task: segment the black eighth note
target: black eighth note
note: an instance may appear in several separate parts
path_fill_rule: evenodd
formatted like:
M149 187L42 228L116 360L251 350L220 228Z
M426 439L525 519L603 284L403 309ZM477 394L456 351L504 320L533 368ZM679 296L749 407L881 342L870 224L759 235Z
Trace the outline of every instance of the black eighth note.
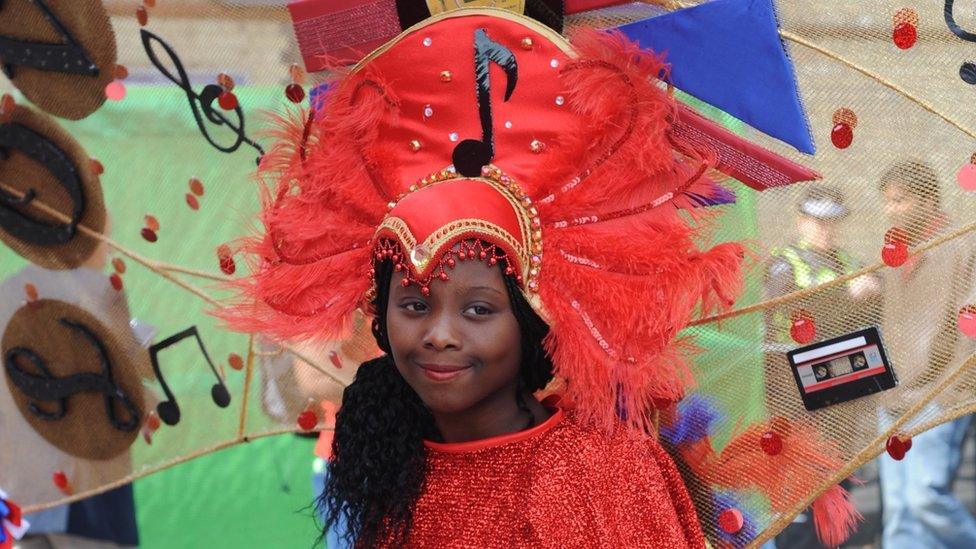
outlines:
M475 33L475 73L480 121L482 129L482 140L466 139L458 144L453 151L452 159L456 170L464 176L473 177L480 175L482 167L489 164L494 157L493 120L491 102L490 63L494 62L504 70L507 80L504 101L508 101L515 89L518 77L517 59L511 50L489 38L485 29L478 29Z
M158 343L152 345L149 349L152 367L168 400L158 403L157 411L162 421L169 425L175 425L180 421L181 411L175 396L167 384L160 368L157 355L162 350L174 345L187 338L194 337L199 345L201 351L217 381L211 388L211 397L216 405L223 408L227 407L231 401L231 396L226 386L220 377L194 325L185 330L173 335Z

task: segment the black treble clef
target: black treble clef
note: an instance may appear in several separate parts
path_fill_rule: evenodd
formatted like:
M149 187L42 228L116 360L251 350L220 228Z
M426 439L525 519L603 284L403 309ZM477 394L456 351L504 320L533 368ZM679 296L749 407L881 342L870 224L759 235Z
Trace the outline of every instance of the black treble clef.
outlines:
M944 16L947 27L959 38L970 42L976 42L976 34L967 31L960 27L955 20L953 10L954 0L945 0L944 9ZM972 85L976 85L976 63L967 61L960 66L959 73L960 78L967 83Z
M211 389L211 397L215 404L223 408L227 407L231 401L231 396L223 380L219 375L203 343L195 326L191 327L169 337L164 340L149 347L150 356L152 367L167 398L157 406L157 412L162 421L169 425L175 425L180 421L181 411L176 398L166 381L160 368L157 355L162 350L190 337L195 338L210 368L217 380Z
M63 325L79 332L98 353L101 367L101 373L84 373L71 375L60 378L54 376L41 357L29 348L23 347L13 347L6 352L4 364L6 371L14 385L32 401L28 402L29 411L40 418L51 421L62 419L67 413L68 398L79 393L99 393L103 395L107 415L111 424L119 431L130 432L140 425L140 413L126 392L114 382L111 363L104 345L92 331L83 324L61 317L58 321ZM31 374L17 363L17 359L23 357L42 374ZM112 401L117 401L125 410L128 420L121 420ZM38 402L54 402L56 409L52 411L42 409Z
M489 38L486 29L478 29L475 33L474 47L475 67L479 112L482 129L482 140L467 139L460 142L453 151L452 159L456 170L464 176L475 177L481 174L481 168L490 163L494 156L493 121L491 104L490 81L490 62L496 63L505 71L507 82L504 101L508 101L516 87L518 75L517 59L511 50Z
M238 121L235 124L212 106L223 90L218 84L207 84L198 95L194 90L187 74L177 54L164 40L149 31L141 29L141 37L145 51L150 60L163 75L174 83L186 93L193 115L202 134L213 147L225 153L232 153L245 143L257 150L263 157L264 149L246 135L244 115L240 105L235 106L234 111ZM206 125L207 121L218 126L227 126L236 136L236 140L230 145L219 145L209 133ZM163 48L175 67L177 75L173 75L160 60L154 50L154 41Z

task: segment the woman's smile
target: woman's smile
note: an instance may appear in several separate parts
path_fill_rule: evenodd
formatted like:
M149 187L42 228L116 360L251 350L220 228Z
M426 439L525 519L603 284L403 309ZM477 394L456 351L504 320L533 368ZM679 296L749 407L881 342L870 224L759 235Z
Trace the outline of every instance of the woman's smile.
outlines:
M417 363L417 365L427 377L437 382L445 382L450 381L456 378L472 368L474 366L468 365L442 364L438 363Z
M420 368L426 376L435 381L450 381L472 368L471 366L456 366L445 364L419 364Z

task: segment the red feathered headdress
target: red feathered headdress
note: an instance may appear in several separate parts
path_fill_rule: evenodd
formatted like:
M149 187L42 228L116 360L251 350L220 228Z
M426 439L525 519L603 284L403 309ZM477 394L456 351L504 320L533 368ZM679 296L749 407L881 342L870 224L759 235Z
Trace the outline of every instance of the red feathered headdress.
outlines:
M233 328L288 338L342 338L356 309L366 309L372 285L371 268L374 258L390 257L422 288L447 276L456 260L504 261L533 306L552 328L546 346L571 398L586 417L609 423L622 415L631 426L647 428L656 402L678 400L691 380L684 349L675 338L695 312L729 306L739 291L743 248L733 242L702 251L696 243L696 224L680 213L724 191L704 175L714 161L680 140L672 130L680 111L662 80L668 69L659 58L612 34L587 34L571 43L538 23L502 10L454 11L419 24L368 57L332 86L321 111L284 120L277 144L262 161L259 174L271 184L263 213L266 235L248 242L246 249L259 259L255 274L239 283L247 299L223 313Z

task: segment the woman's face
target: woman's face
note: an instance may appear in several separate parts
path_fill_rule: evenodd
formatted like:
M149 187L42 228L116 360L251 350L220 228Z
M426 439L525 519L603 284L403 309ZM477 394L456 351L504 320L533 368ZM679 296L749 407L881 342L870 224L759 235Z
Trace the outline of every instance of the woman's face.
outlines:
M425 297L416 285L402 286L403 273L393 272L387 315L387 331L393 359L399 372L434 414L456 414L495 404L514 407L521 359L521 335L500 270L481 261L471 260L457 263L448 281L435 280L430 286L430 295Z

